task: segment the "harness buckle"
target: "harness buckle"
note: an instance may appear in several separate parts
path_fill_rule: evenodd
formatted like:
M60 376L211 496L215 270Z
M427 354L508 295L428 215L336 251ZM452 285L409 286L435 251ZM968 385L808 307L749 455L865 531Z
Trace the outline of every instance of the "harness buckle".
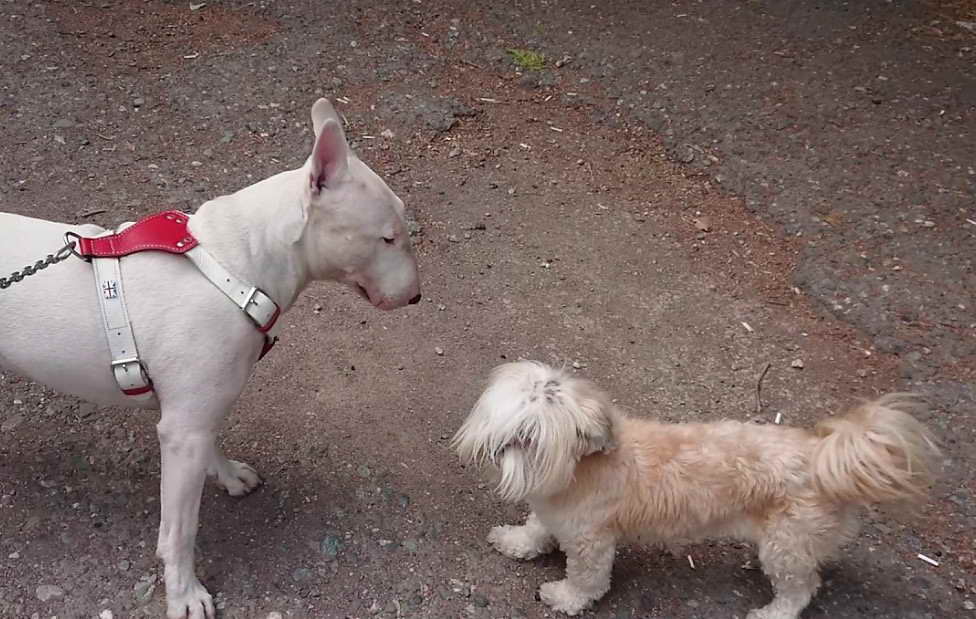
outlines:
M265 334L272 329L280 314L280 308L269 296L259 289L251 286L241 307L246 314L255 324L258 330Z
M111 366L115 379L123 393L130 395L139 395L153 391L152 382L149 378L141 361L136 357L116 360L111 362Z

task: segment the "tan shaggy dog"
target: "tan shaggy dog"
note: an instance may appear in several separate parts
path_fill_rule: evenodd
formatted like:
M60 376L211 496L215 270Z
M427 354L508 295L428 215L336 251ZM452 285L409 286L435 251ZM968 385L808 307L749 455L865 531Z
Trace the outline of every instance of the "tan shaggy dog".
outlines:
M938 451L933 435L907 411L915 404L908 395L889 395L856 408L849 414L824 420L813 430L725 421L715 423L669 424L626 417L595 385L538 362L522 361L496 367L489 385L454 438L454 445L464 462L494 465L499 494L508 501L527 501L532 511L523 525L494 527L487 539L501 554L527 560L560 547L567 555L567 578L541 585L540 598L554 609L574 616L609 591L615 546L624 541L670 545L713 537L731 537L756 543L763 570L772 582L776 596L769 605L749 612L748 619L796 619L819 587L818 567L856 534L858 509L867 504L898 503L924 496Z

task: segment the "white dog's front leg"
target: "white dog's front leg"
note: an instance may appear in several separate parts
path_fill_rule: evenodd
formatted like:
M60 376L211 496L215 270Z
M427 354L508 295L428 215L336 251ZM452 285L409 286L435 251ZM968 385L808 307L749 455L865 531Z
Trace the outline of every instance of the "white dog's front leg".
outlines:
M556 546L555 538L548 532L535 513L531 512L522 526L505 525L494 527L488 535L488 541L497 551L508 557L516 559L531 559L554 550Z
M576 615L602 597L609 590L615 549L614 539L608 535L583 534L567 543L559 543L567 555L567 576L564 580L545 583L540 588L540 598L553 609L571 615Z
M163 561L168 619L209 619L216 616L211 596L194 574L194 549L202 490L208 466L215 460L215 434L211 431L187 428L181 424L180 416L164 410L163 419L157 427L161 451L161 520L156 555ZM177 416L177 423L166 420Z

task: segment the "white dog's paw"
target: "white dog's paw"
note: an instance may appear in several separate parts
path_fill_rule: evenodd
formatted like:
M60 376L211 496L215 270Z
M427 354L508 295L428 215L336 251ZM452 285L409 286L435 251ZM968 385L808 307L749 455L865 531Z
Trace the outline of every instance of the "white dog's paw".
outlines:
M539 593L540 599L546 604L555 610L572 616L578 614L589 606L593 601L590 597L583 594L570 585L568 581L564 580L545 583L540 586Z
M542 554L546 554L554 549L555 544L551 537L547 535L540 536L537 531L524 526L503 525L494 527L489 533L487 540L498 552L510 558L517 559L532 559Z
M217 469L217 478L216 483L227 491L232 496L241 496L250 492L263 482L257 472L249 465L245 463L233 460L226 460L225 465Z
M167 591L167 619L214 619L216 615L211 595L196 578L183 594L173 595Z

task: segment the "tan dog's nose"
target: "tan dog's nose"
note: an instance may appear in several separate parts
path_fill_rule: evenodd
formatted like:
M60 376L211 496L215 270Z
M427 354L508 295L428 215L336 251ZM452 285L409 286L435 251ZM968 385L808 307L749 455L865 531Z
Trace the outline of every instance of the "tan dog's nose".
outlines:
M422 297L421 293L419 293L409 301L409 304L412 305L416 304L420 302Z

